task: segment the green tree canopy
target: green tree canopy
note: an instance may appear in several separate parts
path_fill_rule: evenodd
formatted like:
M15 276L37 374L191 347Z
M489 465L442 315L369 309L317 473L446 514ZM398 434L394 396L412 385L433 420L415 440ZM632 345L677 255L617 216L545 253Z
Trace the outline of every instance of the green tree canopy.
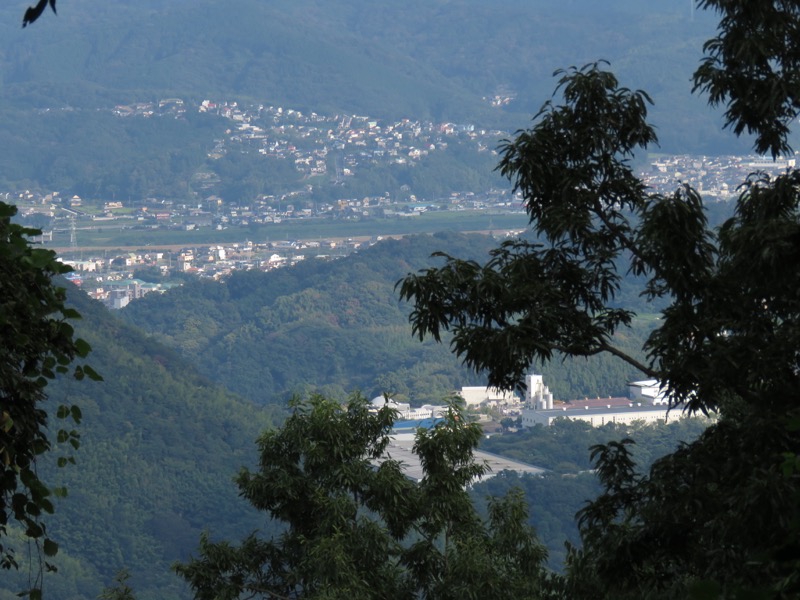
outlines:
M199 599L268 598L532 598L548 585L542 570L545 552L526 523L527 513L519 492L491 503L487 523L479 518L467 492L468 484L487 472L485 465L475 462L472 454L482 434L478 425L467 423L454 405L445 419L430 429L418 431L414 449L425 473L419 483L405 477L388 444L395 411L386 406L374 413L364 398L353 396L346 407L321 396L295 402L294 413L280 429L265 433L259 440L261 455L258 472L242 471L236 481L244 497L256 507L286 525L283 534L267 541L254 533L238 546L202 537L199 557L176 567Z
M56 13L56 0L39 0L36 4L28 8L24 14L22 26L24 27L34 22L40 17L47 7L49 5L53 12Z

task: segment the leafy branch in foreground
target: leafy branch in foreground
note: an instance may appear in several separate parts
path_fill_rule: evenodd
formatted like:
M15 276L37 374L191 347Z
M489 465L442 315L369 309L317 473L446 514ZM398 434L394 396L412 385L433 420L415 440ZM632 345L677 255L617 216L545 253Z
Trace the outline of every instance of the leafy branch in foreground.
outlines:
M259 440L261 455L258 472L242 471L237 481L243 496L257 508L287 525L283 534L266 541L253 534L237 546L203 537L198 557L176 567L178 573L189 582L197 599L272 598L493 598L533 598L548 586L542 567L546 553L527 524L527 510L519 493L491 503L488 523L479 519L465 487L486 472L486 466L475 462L472 454L482 434L478 425L467 423L454 405L446 418L431 430L419 430L414 448L425 472L418 484L407 478L391 455L389 435L395 412L386 405L375 413L364 399L354 395L345 407L321 396L313 396L307 401L295 401L294 413L281 429L265 433Z
M35 541L45 557L45 568L53 568L46 561L58 552L58 544L48 537L43 517L54 512L52 496L66 494L64 489L50 490L38 476L37 461L53 447L48 433L48 412L42 407L47 398L45 389L49 381L69 373L72 360L86 357L91 349L86 342L75 337L69 321L80 317L76 311L65 306L66 290L53 282L53 278L70 271L69 267L57 261L54 252L32 246L28 237L38 234L38 230L26 229L10 221L16 213L15 207L0 203L0 332L2 343L0 355L0 567L7 569L19 567L15 552L8 542L9 527L16 521L25 537ZM79 433L69 425L55 431L56 442L77 450L80 444ZM78 425L81 419L81 412L78 406L62 405L55 410L56 419ZM71 373L77 379L101 379L88 365L76 365ZM70 454L58 458L59 467L75 461ZM33 583L34 592L40 584L41 571Z
M23 19L23 28L37 20L43 13L48 5L48 3L54 14L56 14L56 0L39 0L35 5L28 8L25 13Z
M611 304L622 280L619 264L632 255L637 261L638 271L652 274L654 290L664 274L655 270L642 253L633 219L653 200L627 163L636 148L645 149L657 140L653 128L646 122L648 95L620 87L616 78L596 64L560 73L558 88L563 93L564 105L547 102L537 115L535 127L503 145L500 171L513 180L515 189L522 192L537 241L508 241L495 250L485 265L448 257L446 266L409 275L398 284L400 297L415 303L410 318L414 333L421 338L429 334L439 341L442 330L453 330L452 349L477 371L486 371L490 385L508 389L518 385L533 360L550 360L556 352L574 356L588 356L604 352L615 354L653 377L657 370L614 347L613 333L630 322L633 313ZM661 245L679 227L664 220L653 243ZM703 223L702 214L695 210L687 217ZM660 199L663 203L680 202L681 197Z

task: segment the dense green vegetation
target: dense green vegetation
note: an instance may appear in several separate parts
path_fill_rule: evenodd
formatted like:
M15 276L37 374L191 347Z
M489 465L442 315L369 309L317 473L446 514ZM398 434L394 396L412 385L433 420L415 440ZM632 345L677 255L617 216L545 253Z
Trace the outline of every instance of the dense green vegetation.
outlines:
M514 472L502 472L482 483L474 482L486 467L472 457L482 432L454 407L435 428L418 430L414 451L420 456L424 474L419 483L404 477L398 464L389 458L376 469L369 461L385 453L393 420L389 406L370 414L364 397L351 397L346 405L314 394L307 400L295 400L293 413L281 429L265 433L259 440L260 458L258 471L242 470L236 485L252 505L287 524L285 532L271 538L255 532L238 544L212 541L203 536L199 555L177 568L199 599L236 598L249 593L290 597L299 594L338 596L344 591L359 598L458 598L474 594L485 597L538 598L557 591L559 585L542 570L546 555L531 527L550 551L550 564L559 569L566 555L563 542L579 542L573 514L600 490L596 478L589 472L518 477ZM643 470L684 441L692 441L708 424L699 420L679 420L667 427L639 424L594 429L585 423L564 421L511 436L498 436L504 444L489 446L496 450L515 448L522 459L533 457L532 448L545 445L547 457L535 454L550 463L575 454L575 460L588 467L586 443L601 443L621 434L634 434L643 441L637 457ZM532 515L524 508L523 496L530 504Z
M138 201L151 196L187 198L192 177L203 164L215 138L224 129L224 121L205 115L190 112L186 118L126 119L115 117L111 112L85 109L40 111L5 109L0 109L0 144L14 150L0 156L0 189L42 189L90 198L103 198L107 200Z
M319 389L334 400L313 396L284 427L260 437L258 471L242 471L237 482L250 503L289 525L277 539L249 537L240 549L203 535L199 559L180 568L198 598L238 597L239 593L292 595L442 597L555 594L571 598L797 597L799 591L800 477L797 268L800 225L800 171L746 184L734 213L719 230L710 228L700 195L687 185L667 196L649 194L630 170L630 157L656 140L643 93L622 88L604 66L590 65L562 74L563 105L548 104L532 126L504 148L502 170L524 194L538 240L512 240L487 256L475 238L433 237L435 244L465 258L428 263L430 238L398 240L336 263L311 263L290 271L239 274L220 284L198 282L128 312L131 319L157 333L175 352L118 321L81 296L74 303L88 319L78 332L94 345L106 381L87 391L67 377L52 387L52 402L85 426L81 460L73 470L31 470L30 455L48 447L43 439L25 442L8 459L24 458L5 472L31 489L31 502L12 495L10 504L36 539L39 513L51 510L44 490L36 484L39 471L73 490L47 532L60 542L61 577L52 580L55 595L89 597L127 564L144 598L182 597L188 592L165 574L167 561L185 556L200 530L224 513L221 536L235 540L258 524L219 484L230 459L252 462L245 439L282 416L276 401L295 389ZM469 459L480 432L455 414L417 439L427 476L418 487L402 478L395 466L374 470L365 462L385 445L388 414L369 415L361 401L343 409L344 386L392 390L419 402L453 385L453 374L470 379L455 362L440 361L439 346L406 347L394 318L408 314L386 281L425 268L402 283L402 296L413 300L413 333L450 344L471 368L487 371L491 383L511 387L536 360L599 360L597 354L623 359L608 380L623 381L636 369L665 382L673 400L699 412L720 411L720 418L694 440L672 451L675 436L691 438L696 432L682 427L582 432L574 423L494 440L504 453L565 459L552 466L559 473L585 467L575 440L594 437L591 458L602 492L578 512L578 536L563 522L595 482L588 474L521 479L504 474L484 485L503 492L515 480L540 499L542 538L579 540L583 546L551 555L566 560L564 578L541 571L544 555L530 530L520 494L489 504L489 523L480 522L463 489L481 469ZM727 110L724 121L737 133L755 132L758 152L787 153L789 128L800 111L796 3L703 0L724 13L720 29L694 82ZM18 327L27 317L13 316L8 338L34 351L10 362L26 375L49 377L87 349L58 324L59 339ZM647 306L620 304L635 284L664 308L661 320L633 318ZM30 252L13 266L49 274L52 255ZM9 69L11 88L40 95L44 89ZM236 399L210 381L212 376L260 402L259 406ZM69 52L63 48L62 61L44 62L51 75L68 75ZM604 433L649 439L637 453L630 440L602 441ZM100 24L128 3L112 3L94 14ZM5 578L3 597L32 584ZM44 398L16 382L7 397L26 391L34 405ZM301 29L336 18L312 11ZM21 424L3 415L3 434L16 433ZM58 443L77 442L77 432L57 434ZM626 1L611 16L638 12ZM33 411L34 437L46 413ZM181 43L160 57L167 60L185 50ZM19 539L20 532L10 527L2 541ZM399 349L402 368L388 371ZM72 49L87 40L62 37ZM374 274L365 262L366 255L380 266ZM87 56L108 56L93 46ZM44 555L56 549L45 539ZM600 24L605 16L586 10Z
M76 464L57 471L41 464L49 482L69 487L69 495L59 502L48 531L61 546L55 561L60 573L45 578L45 594L53 598L94 597L120 569L127 568L133 577L128 581L140 599L186 598L188 592L169 572L170 564L195 552L201 531L208 530L213 539L238 539L257 525L266 535L272 530L239 500L231 480L241 465L253 465L256 459L254 442L260 431L283 418L283 398L275 398L276 407L260 407L238 400L211 382L218 367L189 353L189 360L117 320L115 316L76 291L71 302L85 317L78 323L78 333L93 346L92 363L106 380L87 384L59 380L52 386L51 403L68 402L82 407L81 445ZM203 290L205 308L218 305L210 291L232 296L210 315L197 308L199 330L217 319L223 326L234 306L244 315L295 290L312 304L296 308L300 312L319 309L327 280L334 279L367 291L378 284L361 280L372 260L391 288L398 266L388 262L388 255L395 255L405 272L426 256L430 244L466 244L470 252L489 242L479 237L442 236L385 245L383 252L365 253L367 259L317 264L318 272L293 269L266 275L253 273L230 282L228 286L202 284L192 290ZM519 482L523 488L537 495L527 498L534 510L528 523L536 527L549 547L551 565L560 567L564 539L574 539L573 511L594 493L598 485L590 476ZM422 352L405 371L391 370L393 349L384 349L385 384L437 380L425 371L443 372L439 401L463 374L446 351L441 355L412 342L404 322L397 324L395 351ZM584 455L573 462L583 469L588 444L596 438L580 441L580 432L566 437L553 428L550 442L543 441L548 432L538 432L539 439L552 454L533 453L525 433L491 438L492 450L551 468L568 470L558 456ZM355 337L359 322L390 322L398 304L387 288L386 303L363 300L336 314L346 316ZM321 353L309 360L293 350L281 367L288 374L310 362L326 360ZM312 386L340 394L350 375L342 373L330 384ZM5 577L3 586L9 598L25 585L24 578ZM179 313L150 312L158 327L183 318ZM272 358L265 356L257 363L254 381L265 381L263 375ZM373 363L377 354L358 351L351 371L360 370L357 360ZM540 505L537 499L562 496L558 506ZM488 488L475 487L475 498L481 498ZM275 350L276 355L290 351L289 343ZM308 336L318 337L321 333L309 325ZM303 279L322 284L316 291ZM505 483L517 479L508 473L501 478ZM292 303L279 302L290 315ZM448 368L434 362L448 358ZM582 385L575 377L571 385Z
M286 532L268 539L255 532L238 546L202 539L199 556L177 567L178 573L191 585L195 599L214 600L256 596L268 597L389 598L412 600L418 598L504 597L521 600L537 596L542 586L537 576L546 553L525 522L527 516L520 492L490 503L488 520L482 522L467 492L468 485L487 469L471 459L481 437L480 426L467 422L454 406L436 428L418 431L415 446L425 474L419 483L406 478L398 461L386 459L376 468L372 461L385 455L390 439L394 411L386 405L375 414L364 397L352 397L346 406L321 396L312 396L307 402L297 402L293 413L280 430L264 434L259 440L260 458L258 471L242 471L236 481L241 493L253 506L286 524Z
M674 409L669 422L656 427L642 422L631 425L610 424L600 427L593 427L583 421L557 420L551 427L537 426L509 434L495 435L482 442L481 449L536 465L546 465L548 469L559 474L573 474L594 468L588 452L591 447L616 439L631 438L637 441L631 452L640 472L646 472L652 465L655 459L673 452L681 442L692 442L711 423L706 417L682 418L680 409Z
M57 470L41 465L48 481L69 487L68 497L60 501L48 531L60 545L57 574L45 577L45 594L53 598L94 597L124 567L133 575L129 581L139 599L188 598L188 592L169 571L169 564L195 553L200 533L208 529L211 539L238 539L257 526L266 534L273 530L238 498L231 479L240 467L256 463L255 439L263 429L281 420L289 390L318 389L344 399L346 390L358 386L374 394L388 388L416 400L442 400L454 387L479 381L463 370L445 348L415 343L407 327L407 310L396 300L394 281L429 262L428 255L435 247L479 255L492 241L486 237L444 234L384 242L369 250L335 262L315 262L270 273L243 273L222 283L192 281L166 295L131 304L123 313L110 313L75 290L71 302L84 316L76 331L93 346L92 364L106 379L100 383L54 382L51 403L72 403L82 407L81 443L76 465ZM561 567L564 539L575 540L574 511L596 492L597 483L590 475L519 480L533 509L528 524L536 527L549 550L551 566ZM564 472L586 467L588 445L602 438L561 435L558 427L538 434L534 444L525 433L487 439L493 451ZM567 396L622 391L629 374L582 362L552 365L545 376ZM121 314L134 316L174 345L171 349L119 322ZM252 396L261 406L235 399L211 380L220 380ZM24 578L5 577L3 599L26 586ZM518 480L515 475L505 474L491 486ZM473 492L478 500L488 492L482 483ZM269 378L285 377L282 389ZM547 456L531 447L549 448ZM546 499L561 497L556 506Z
M692 67L701 42L710 31L711 21L700 12L693 20L685 3L677 0L656 7L623 0L598 4L582 0L558 4L507 0L490 5L474 0L435 4L419 0L403 5L386 5L377 10L366 0L343 2L242 2L235 12L210 0L171 3L111 1L98 8L94 2L82 0L63 8L58 17L47 18L20 33L16 6L2 7L2 38L8 46L3 72L6 96L18 105L42 105L57 99L78 106L131 102L187 94L194 98L229 95L308 110L391 117L480 122L491 127L503 120L507 129L519 127L536 108L528 103L547 94L554 69L604 57L654 91L669 94L670 125L698 118L699 103L684 92L682 74ZM491 110L483 98L505 89L518 98L510 110ZM714 135L711 123L701 128Z
M71 270L58 261L54 252L33 246L28 237L38 232L11 223L17 208L0 202L0 331L2 335L2 350L0 354L0 517L0 568L6 570L19 568L21 547L35 548L37 557L29 567L29 580L27 588L34 597L41 594L41 577L58 551L58 545L48 533L46 518L54 513L54 499L66 493L62 486L53 486L41 473L41 463L53 456L54 441L61 443L56 464L63 466L75 461L71 453L80 447L80 436L73 427L81 422L81 409L67 401L57 402L55 410L46 408L49 395L48 385L59 376L98 380L99 376L90 366L81 363L90 350L90 344L76 335L70 321L81 316L66 304L66 291L57 277ZM51 426L55 432L56 441L52 439Z
M657 425L638 423L628 426L609 424L596 429L581 421L558 420L550 427L539 426L514 433L492 436L481 443L481 449L535 465L544 465L551 471L540 477L505 471L474 486L473 496L479 503L489 497L502 497L515 487L522 488L530 513L529 524L534 526L538 537L548 550L548 566L559 571L563 569L567 556L564 541L579 547L580 535L574 515L601 492L601 485L593 471L594 465L590 458L590 448L624 438L632 438L637 442L631 449L638 473L646 473L656 460L675 451L683 444L692 442L709 426L709 420L702 418L681 418L677 409L669 423Z

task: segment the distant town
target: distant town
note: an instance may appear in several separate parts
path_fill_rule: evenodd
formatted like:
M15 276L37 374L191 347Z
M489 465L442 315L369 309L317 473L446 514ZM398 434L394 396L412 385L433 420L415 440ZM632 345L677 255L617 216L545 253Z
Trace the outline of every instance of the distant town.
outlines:
M265 194L245 201L232 201L204 192L215 185L214 172L198 172L193 187L199 192L197 201L150 197L129 200L109 199L86 199L61 191L11 191L0 194L1 199L18 206L20 220L43 231L40 242L60 249L60 253L75 270L73 280L94 297L117 309L152 291L163 291L187 276L221 278L236 270L274 269L304 260L337 258L380 240L380 235L352 238L304 240L251 241L243 228L241 242L142 249L133 252L115 253L82 250L82 237L95 230L171 230L175 231L220 230L317 220L413 219L429 211L493 211L523 213L522 198L507 189L469 190L434 199L416 198L411 189L386 190L381 194L326 203L308 202L311 183L277 197ZM498 141L512 136L507 132L482 129L471 124L425 122L406 119L387 123L367 116L307 114L290 108L207 100L192 106L180 98L171 98L155 102L120 105L110 109L119 119L183 118L188 110L214 114L230 122L223 138L217 139L207 157L213 161L229 153L246 152L289 161L304 180L322 176L338 183L356 175L361 168L383 163L414 164L452 144L471 144L480 152L496 153ZM729 156L653 155L639 175L655 193L669 193L681 184L691 185L709 201L728 201L736 195L739 184L753 171L774 175L795 166L796 158L773 160L755 156ZM500 235L517 235L514 230Z

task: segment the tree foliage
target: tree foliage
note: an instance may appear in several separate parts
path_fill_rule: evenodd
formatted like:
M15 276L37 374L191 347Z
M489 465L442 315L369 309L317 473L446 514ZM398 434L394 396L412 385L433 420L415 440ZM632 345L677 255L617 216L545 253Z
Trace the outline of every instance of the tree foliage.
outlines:
M40 17L47 7L49 5L55 15L56 11L56 0L40 0L34 5L29 7L24 14L22 26L23 28L36 21Z
M694 89L708 94L710 105L726 105L725 122L727 127L731 127L736 135L746 132L756 134L755 149L760 153L771 153L773 157L791 151L787 142L791 124L800 111L800 46L797 41L800 37L800 4L793 0L763 1L733 0L698 0L699 7L713 10L721 15L718 35L704 44L705 57L694 75Z
M800 590L800 512L800 408L796 402L800 394L800 279L800 173L794 168L775 178L755 173L744 183L733 216L716 229L709 227L701 194L686 184L667 195L652 194L633 173L629 161L657 140L647 120L648 96L625 88L600 63L560 73L561 102L547 101L531 127L503 146L500 169L523 195L538 242L510 241L497 248L486 265L447 256L447 265L410 275L399 283L401 296L415 302L411 320L415 334L440 339L443 331L452 330L452 347L470 367L487 372L491 385L514 387L534 359L548 360L558 352L574 357L606 352L638 366L642 373L661 381L677 410L719 414L719 421L692 443L656 462L646 474L636 473L629 440L597 445L592 455L605 492L578 514L583 547L571 552L565 584L570 598L645 598L726 597L796 597ZM796 2L733 2L699 2L721 13L719 35L705 45L706 56L695 76L695 88L707 93L711 104L726 103L726 121L736 134L754 132L756 150L777 156L789 152L788 129L800 111L797 100L800 5ZM613 300L625 272L643 276L642 296L666 303L660 322L643 345L648 359L642 363L613 345L612 335L629 324L633 313L616 307Z
M72 359L85 357L90 349L89 344L76 337L68 320L81 316L75 311L65 306L65 289L54 282L52 278L70 271L69 267L57 261L54 252L32 246L28 237L40 232L11 223L16 208L0 202L0 330L2 337L2 358L0 362L0 486L0 566L6 569L18 567L14 550L8 543L9 528L16 522L22 529L24 536L35 541L45 557L52 557L58 550L57 543L48 537L43 516L54 511L52 496L65 490L50 490L38 476L37 463L39 457L53 448L53 441L47 430L49 415L43 404L47 397L45 388L50 380L69 372ZM55 441L77 450L80 442L77 430L65 426L56 431ZM78 406L64 404L56 408L55 415L66 423L80 423L81 412ZM100 378L89 366L79 364L72 372L76 379ZM59 467L74 461L70 454L58 457Z
M128 570L122 570L116 575L113 586L104 588L100 595L98 596L98 600L135 600L135 596L132 588L128 585L127 581L130 577Z
M610 344L617 327L630 324L631 311L609 305L623 278L616 266L624 253L633 247L633 226L625 212L643 208L646 198L645 185L636 179L628 162L635 148L645 148L656 139L653 129L645 121L648 96L619 87L616 78L596 64L562 73L559 83L566 103L559 107L548 101L537 116L537 127L503 146L500 171L514 180L515 188L524 194L534 231L543 241L512 240L501 245L486 265L447 257L447 265L407 277L400 285L400 297L416 301L411 318L414 333L422 339L429 334L439 341L444 330L453 330L452 349L476 370L487 370L490 385L507 388L517 385L533 360L548 361L556 351L575 356L589 356L605 351L623 354ZM624 354L636 366L638 362Z
M236 481L243 496L256 507L286 525L284 533L266 541L254 533L237 546L202 537L199 557L177 567L178 573L189 582L197 599L270 598L531 598L546 585L541 566L546 554L526 523L527 511L519 493L492 502L486 523L478 517L465 487L486 472L486 466L474 461L472 453L482 435L479 426L467 423L454 406L443 421L431 429L418 431L414 452L419 456L425 476L417 483L407 478L391 455L389 435L395 412L386 405L374 413L364 399L354 395L345 407L321 396L313 396L307 401L295 401L295 411L281 429L265 433L258 442L261 454L258 472L242 471Z

